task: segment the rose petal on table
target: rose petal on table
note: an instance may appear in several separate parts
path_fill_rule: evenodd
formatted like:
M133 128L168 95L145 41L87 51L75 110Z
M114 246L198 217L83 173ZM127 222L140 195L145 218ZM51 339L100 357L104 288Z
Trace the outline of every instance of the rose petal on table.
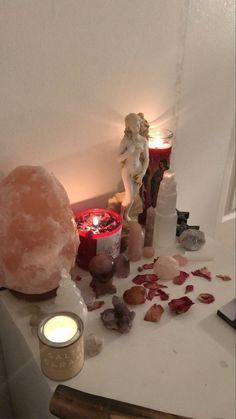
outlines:
M186 272L182 271L180 271L180 274L176 277L173 279L173 283L178 285L182 285L189 276L190 275Z
M161 305L153 304L146 313L143 320L151 322L156 322L160 321L160 319L164 311L163 307Z
M187 264L188 260L187 258L180 254L177 254L172 257L178 262L180 266L183 266Z
M100 300L95 300L97 301L93 301L95 302L89 305L87 305L87 307L88 311L92 311L98 309L104 305L104 301Z
M169 295L162 290L160 288L157 293L157 295L159 295L161 300L164 301L168 300L169 299Z
M152 301L155 296L157 296L157 290L155 290L149 289L148 292L147 296L147 300L148 300Z
M213 295L208 293L200 293L197 298L199 298L197 299L203 303L209 304L215 301L215 299Z
M135 278L132 279L132 283L133 282L137 285L141 285L146 282L150 282L151 283L157 281L158 279L157 275L153 274L143 274L141 275L136 275Z
M185 294L193 291L194 290L194 286L192 285L187 285L185 289Z
M176 314L180 314L188 311L193 304L194 304L193 301L186 296L176 299L173 299L168 303L170 310L176 313Z
M208 267L203 267L203 268L190 272L195 276L197 276L202 277L210 281L211 281L211 272L206 268Z
M142 304L145 302L147 293L145 288L141 286L134 286L124 292L123 297L124 301L128 304L133 305Z
M148 289L156 290L160 288L160 285L156 282L150 283L146 282L148 283L144 283L143 286Z
M231 276L221 274L217 274L219 275L216 275L216 277L222 279L224 281L229 281L233 279L230 277Z
M144 270L146 270L153 269L154 263L154 262L147 264L143 264L143 265L138 267L138 271L141 272Z

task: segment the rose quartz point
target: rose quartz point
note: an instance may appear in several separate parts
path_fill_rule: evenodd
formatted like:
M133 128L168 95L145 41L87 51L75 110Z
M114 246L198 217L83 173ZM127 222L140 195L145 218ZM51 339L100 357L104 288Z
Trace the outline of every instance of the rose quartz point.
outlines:
M177 254L172 257L179 263L179 266L184 266L188 263L188 259L182 255L181 254Z
M155 253L155 251L153 247L149 246L145 246L143 249L143 256L144 258L148 258L148 259L153 257Z
M15 169L6 177L0 181L0 272L0 285L25 294L43 294L56 288L61 278L62 268L69 272L74 264L79 242L76 232L76 227L67 194L62 184L42 167L38 166L20 166Z
M132 222L130 225L129 237L128 242L128 257L130 261L134 262L140 260L142 256L143 242L143 235L141 225L137 222Z
M177 276L180 274L179 264L178 263L173 257L167 256L160 256L156 262L155 262L153 270L160 280L172 280Z

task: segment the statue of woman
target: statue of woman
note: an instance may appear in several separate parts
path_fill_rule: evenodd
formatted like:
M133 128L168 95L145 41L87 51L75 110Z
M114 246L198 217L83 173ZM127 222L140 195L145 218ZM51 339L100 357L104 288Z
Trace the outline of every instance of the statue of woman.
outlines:
M145 174L149 164L148 143L146 139L139 134L141 123L140 118L136 113L131 113L125 117L125 134L120 144L118 159L121 165L121 173L125 191L125 196L123 201L121 213L125 221L131 221L129 214L131 208L142 184L142 180Z

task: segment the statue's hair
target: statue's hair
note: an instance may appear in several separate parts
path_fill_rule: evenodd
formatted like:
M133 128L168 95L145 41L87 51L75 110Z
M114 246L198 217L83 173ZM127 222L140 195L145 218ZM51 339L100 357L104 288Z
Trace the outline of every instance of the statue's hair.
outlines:
M124 132L127 137L131 137L132 135L132 133L130 129L129 130L129 126L130 122L135 121L139 121L140 124L140 121L141 123L140 118L137 114L133 113L128 114L125 118L125 130Z

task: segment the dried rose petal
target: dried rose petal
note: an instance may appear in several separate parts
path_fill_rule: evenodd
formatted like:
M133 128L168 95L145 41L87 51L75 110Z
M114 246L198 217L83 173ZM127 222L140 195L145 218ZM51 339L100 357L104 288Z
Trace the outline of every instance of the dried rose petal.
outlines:
M161 305L153 304L146 313L144 319L145 321L154 322L158 322L160 319L164 311L163 307Z
M196 270L192 272L191 273L195 276L197 276L202 277L210 281L211 281L211 273L212 272L208 271L207 267L203 267L203 268Z
M133 282L137 285L141 285L146 282L154 282L158 280L158 279L157 275L153 274L145 274L141 275L136 275L135 278L132 279L132 283Z
M186 272L182 271L180 271L180 274L176 277L173 279L173 283L178 285L182 285L189 276L190 275Z
M190 307L194 304L193 301L186 296L180 298L171 300L168 304L170 308L170 310L175 312L176 314L180 314L185 312L189 310Z
M141 272L144 270L146 270L153 269L154 263L153 261L152 263L146 264L143 265L138 267L138 271Z
M229 281L233 279L230 277L231 276L220 274L219 274L215 276L223 280L224 281Z
M157 294L157 290L155 290L149 289L147 296L147 300L148 300L152 301L153 299Z
M144 287L140 286L134 286L124 292L123 297L126 303L131 305L142 304L145 302L146 298L146 290Z
M183 266L187 264L188 260L187 258L179 254L177 254L172 257L178 262L180 266Z
M158 283L154 282L155 283L145 283L143 284L145 288L149 289L156 290L160 288L160 285Z
M151 263L142 265L143 269L148 270L149 269L153 269L154 263L154 262Z
M213 295L208 293L200 293L198 296L198 300L199 300L204 303L209 304L215 301L215 299Z
M164 290L159 289L157 295L159 295L161 300L164 301L168 300L169 299L169 295L163 291Z
M92 311L98 309L104 305L104 301L100 300L95 300L97 301L93 301L95 302L87 306L88 311Z
M194 286L192 285L187 285L185 289L185 294L193 291L194 290Z

